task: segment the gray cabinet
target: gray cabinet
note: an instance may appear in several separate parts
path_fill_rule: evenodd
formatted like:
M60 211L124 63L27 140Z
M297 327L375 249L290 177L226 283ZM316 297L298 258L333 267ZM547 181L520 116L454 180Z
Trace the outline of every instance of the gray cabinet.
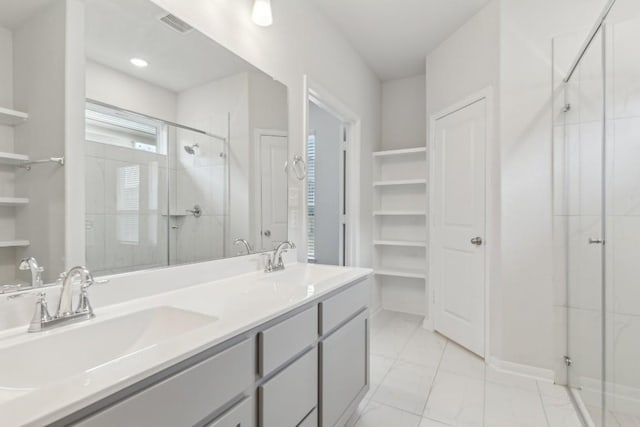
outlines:
M320 425L324 427L331 427L344 422L350 415L348 411L362 393L368 389L368 323L367 311L363 312L338 329L319 344L320 356L320 388L321 392L320 417Z
M276 375L259 388L259 418L261 427L297 427L317 405L318 385L318 366L317 351L315 347Z
M220 345L151 377L106 399L54 423L58 426L105 427L134 425L138 427L171 427L194 426L217 427L323 427L343 426L368 389L368 323L369 279L365 279L301 308L294 316L290 313L255 328Z
M253 411L254 409L254 402L252 398L245 398L244 400L236 405L230 410L212 422L206 425L206 427L251 427L255 426Z
M263 376L267 375L294 357L315 344L318 338L318 310L315 304L313 307L283 321L263 331L258 334L259 358L259 374Z
M108 427L134 425L138 427L160 427L193 426L200 422L244 392L254 382L255 350L254 340L247 340L203 361L133 395L77 423L80 427Z

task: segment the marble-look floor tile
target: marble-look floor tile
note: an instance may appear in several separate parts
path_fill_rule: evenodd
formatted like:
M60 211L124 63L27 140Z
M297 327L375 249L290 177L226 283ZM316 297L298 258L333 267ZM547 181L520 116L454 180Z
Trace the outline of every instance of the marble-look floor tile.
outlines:
M548 425L541 398L539 392L533 392L512 386L508 386L487 382L486 389L485 426L490 427L502 427L506 426L517 427L538 427Z
M602 419L603 415L602 408L596 406L590 405L586 405L587 410L590 417L596 427L622 427L614 416L610 411L606 411L604 417L604 425Z
M447 341L444 337L434 332L421 328L417 328L402 352L399 357L402 360L417 364L428 366L438 366L442 357Z
M421 421L420 417L403 411L398 409L374 402L370 402L365 409L355 425L355 427L418 427Z
M440 364L440 369L448 372L475 378L483 381L485 377L485 364L483 359L460 346L455 343L448 341Z
M371 344L371 353L388 358L395 359L401 354L413 334L418 327L418 325L403 319L394 318L389 324L381 329L373 338Z
M543 403L543 407L550 427L582 427L582 423L575 409L567 391L564 387L546 383L540 383L540 395Z
M443 423L442 422L426 418L423 418L419 426L420 427L447 427L451 425Z
M391 368L394 364L394 360L373 354L370 357L370 382L372 386L375 385L376 387L380 384Z
M402 361L397 361L392 367L384 379L371 399L376 402L391 406L421 416L423 412L427 399L429 391L435 375L437 367L427 367Z
M396 314L394 312L385 310L381 310L373 316L372 316L370 320L371 336L375 336L379 331L389 324Z
M451 373L439 370L431 390L423 416L432 419L448 424L460 426L483 426L484 393L484 381L470 377Z
M631 414L627 414L615 411L612 411L613 416L621 427L640 427L640 416L636 416Z

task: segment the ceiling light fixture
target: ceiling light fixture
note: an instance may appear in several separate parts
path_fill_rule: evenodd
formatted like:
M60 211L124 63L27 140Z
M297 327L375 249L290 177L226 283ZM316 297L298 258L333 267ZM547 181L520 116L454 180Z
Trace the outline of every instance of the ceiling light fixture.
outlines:
M271 2L270 0L254 0L254 3L252 13L252 19L255 24L260 26L267 27L272 25L273 21Z
M148 66L149 65L147 61L143 59L139 58L131 58L130 61L133 65L140 68L144 68Z

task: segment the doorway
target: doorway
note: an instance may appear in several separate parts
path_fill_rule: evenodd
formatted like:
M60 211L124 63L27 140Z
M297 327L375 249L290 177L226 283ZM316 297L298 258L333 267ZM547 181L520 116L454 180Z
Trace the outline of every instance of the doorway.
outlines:
M307 164L307 177L304 187L304 220L303 227L306 252L304 256L305 261L319 263L349 266L357 266L360 262L360 136L361 122L360 117L347 107L337 98L305 76L306 111L304 127L307 137L304 157Z
M283 165L287 163L288 147L288 137L286 133L279 131L257 129L255 139L255 157L257 174L255 184L258 191L254 191L257 196L254 222L256 251L260 252L272 250L274 246L287 239L288 212L287 207L287 176Z
M431 216L431 281L433 285L432 310L435 330L484 358L486 337L485 325L486 307L485 251L486 219L486 153L489 109L486 97L482 96L458 105L431 117Z
M346 180L347 156L347 125L329 111L310 101L309 106L309 133L307 139L307 195L306 199L307 213L307 262L329 265L346 265L345 237L346 227L346 206L344 202L347 196Z

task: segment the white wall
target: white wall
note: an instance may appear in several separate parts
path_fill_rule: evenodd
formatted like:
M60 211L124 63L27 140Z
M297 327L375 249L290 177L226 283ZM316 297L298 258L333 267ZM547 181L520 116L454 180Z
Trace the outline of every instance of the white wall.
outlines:
M250 19L252 1L198 0L187 2L176 0L152 0L157 4L175 14L232 51L287 85L289 90L289 128L291 153L303 153L305 138L303 127L305 106L304 85L304 74L308 75L315 82L337 97L352 110L360 115L362 126L360 221L362 232L360 239L361 251L359 265L370 265L371 257L371 149L379 145L380 133L380 83L378 79L346 41L309 3L296 0L282 0L274 4L274 25L266 29L254 25ZM302 227L302 212L298 211L298 217L290 222L290 238L303 248L307 242ZM297 186L299 190L299 206L303 203L303 184L290 178L290 186ZM304 260L304 254L301 250L300 257Z
M592 26L605 5L605 0L524 0L516 2L502 1L500 24L500 94L501 194L501 213L502 257L501 261L502 325L502 345L498 355L505 360L562 371L560 355L555 347L554 338L555 331L563 328L562 313L554 312L552 241L552 38L558 35L588 29Z
M168 121L175 122L177 118L177 94L165 88L152 84L91 60L87 58L86 67L86 97L93 100L99 101L125 109Z
M310 102L309 111L309 121L310 131L316 134L316 169L315 230L315 252L317 264L339 265L340 207L340 139L341 122L335 117L326 111Z
M65 155L65 140L67 135L65 113L68 100L65 89L67 49L65 24L68 10L66 1L57 1L36 15L14 32L14 105L17 110L29 112L29 120L15 129L15 148L17 152L27 154L34 160ZM27 249L17 251L18 256L34 255L46 269L44 275L45 280L52 280L65 269L65 169L53 164L34 166L31 171L20 170L16 174L16 194L28 195L30 202L17 216L16 237L29 239L32 243ZM82 205L74 207L82 210Z
M494 107L492 112L494 129L498 123L499 109L496 100L499 87L499 1L492 1L432 52L428 56L426 61L427 119L427 127L432 116L449 107L487 88L492 88ZM501 335L500 330L502 323L500 316L501 310L499 278L499 261L500 257L499 230L499 147L494 136L487 144L487 158L490 177L488 184L487 217L488 223L486 239L486 250L491 262L487 279L489 283L491 296L490 322L492 345L491 351L495 352L499 350Z
M488 216L493 233L487 236L487 250L491 260L489 275L491 290L491 352L498 359L560 371L556 334L563 326L558 312L554 313L554 291L552 283L552 231L551 222L552 204L551 165L552 120L552 37L590 27L604 6L604 0L522 0L517 2L493 1L427 57L427 116L453 104L488 86L493 86L497 131L492 139L494 146L489 153L491 172L489 188L500 189L499 193L489 195Z
M381 149L385 150L402 148L421 147L425 145L426 129L426 86L425 74L403 79L384 82L382 86L382 136Z

